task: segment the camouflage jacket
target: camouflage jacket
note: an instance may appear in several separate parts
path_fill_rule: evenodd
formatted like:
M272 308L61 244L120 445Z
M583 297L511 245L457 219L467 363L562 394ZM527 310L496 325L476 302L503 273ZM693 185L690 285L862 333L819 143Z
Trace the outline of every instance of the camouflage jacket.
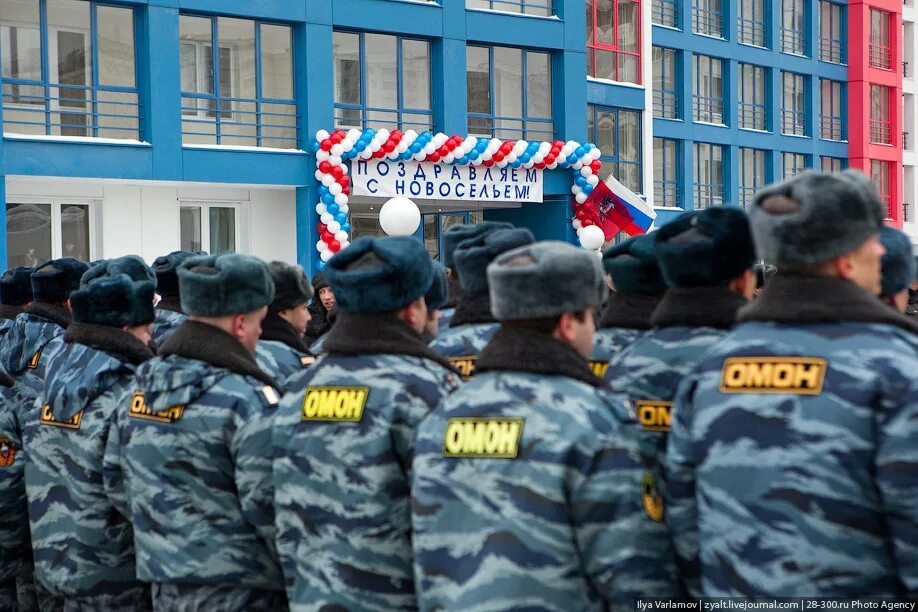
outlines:
M416 423L458 385L458 374L427 348L418 334L402 322L382 316L341 313L326 343L329 352L293 380L293 389L283 398L274 429L274 476L278 542L291 609L407 610L416 608L410 537L409 485Z
M25 473L36 575L47 589L57 596L86 596L118 593L139 585L136 579L132 528L126 516L118 512L105 489L103 475L103 458L115 412L127 405L134 388L134 371L138 364L153 356L148 347L132 336L116 328L74 323L66 330L61 347L49 360L44 388L39 400L41 407L40 423L29 445L30 469Z
M270 314L263 320L261 339L258 343L255 358L260 368L277 381L284 390L292 376L315 362L315 358L310 352L302 336L298 335L294 327L276 315Z
M11 580L21 569L23 560L30 556L30 542L28 528L27 510L23 477L24 463L22 452L21 428L18 422L18 415L3 398L0 402L0 583ZM12 387L15 381L0 369L0 395Z
M693 580L693 590L710 596L918 596L918 376L918 342L912 334L918 327L847 280L824 278L784 277L779 272L754 304L740 311L738 327L708 351L680 388L675 405L666 462L670 522L682 571Z
M0 352L3 352L3 344L8 333L12 328L18 315L22 313L24 309L21 307L0 304Z
M178 298L169 296L164 298L158 305L155 312L155 319L152 334L152 338L157 346L161 346L176 329L187 319L186 315L182 313Z
M271 427L278 397L275 382L258 368L250 354L231 335L203 323L186 320L160 349L160 356L143 364L137 371L137 390L118 413L121 456L115 463L121 465L135 533L138 578L147 582L202 584L281 590L283 584L274 544L271 472Z
M624 401L591 373L585 360L571 347L538 332L502 328L479 357L477 375L423 420L418 432L412 482L412 528L419 602L421 610L503 610L507 609L570 610L632 610L634 597L680 597L672 561L666 558L667 533L662 521L662 503L643 458L641 443Z
M491 313L488 292L483 293L465 293L456 308L451 324L447 330L439 334L430 346L433 351L447 359L461 374L464 380L468 380L473 376L478 355L490 341L499 326Z
M596 376L603 378L611 359L634 341L645 331L650 329L652 312L660 301L659 296L650 296L612 292L602 316L595 337L594 348L590 358L590 366Z

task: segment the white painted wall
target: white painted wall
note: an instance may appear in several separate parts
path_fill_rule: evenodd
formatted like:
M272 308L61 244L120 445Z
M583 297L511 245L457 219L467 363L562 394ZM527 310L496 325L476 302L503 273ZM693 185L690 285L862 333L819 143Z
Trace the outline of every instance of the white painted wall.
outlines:
M916 176L918 157L918 107L915 100L918 95L918 43L918 25L916 25L916 10L913 2L906 2L903 6L903 60L908 62L907 75L903 80L903 130L909 133L909 147L903 151L903 202L909 204L908 222L903 223L903 231L910 236L913 245L918 253L918 181Z
M250 192L251 202L249 207L250 225L251 252L268 261L276 260L296 264L296 252L295 191L260 190Z

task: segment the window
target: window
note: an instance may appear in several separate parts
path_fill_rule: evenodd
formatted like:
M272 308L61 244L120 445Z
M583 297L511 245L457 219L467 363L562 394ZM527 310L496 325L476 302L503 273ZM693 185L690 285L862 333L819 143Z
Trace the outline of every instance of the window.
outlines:
M839 141L844 140L842 110L844 106L843 93L843 83L826 79L821 79L820 84L821 103L820 138Z
M870 142L881 144L892 144L890 129L889 102L890 92L888 87L877 85L870 85L870 91L871 101L869 127Z
M140 109L136 83L135 38L134 9L100 5L80 0L0 0L0 59L4 131L21 134L134 139L140 139Z
M84 261L92 260L94 253L90 236L92 206L89 202L78 203L67 201L46 200L33 202L8 202L6 211L8 263L9 267L22 266L34 267L52 259L63 257L72 257Z
M890 14L881 10L871 9L870 16L869 66L888 70L892 68L891 62L892 58L890 43Z
M628 188L637 193L642 193L641 150L641 112L621 109L587 106L587 128L590 141L595 143L602 153L601 160L603 164L599 179L604 180L610 174Z
M805 55L806 51L805 46L805 26L804 3L807 0L782 0L781 52L799 55Z
M482 211L465 211L463 212L437 213L427 213L423 215L423 239L429 255L433 260L441 261L443 235L453 226L475 224L481 222L483 218ZM379 226L377 236L386 236ZM378 224L378 215L374 216ZM368 231L361 235L370 235Z
M693 33L723 38L723 23L722 0L693 0Z
M674 119L679 117L678 101L676 51L667 48L653 47L652 65L653 71L653 111L655 117Z
M551 16L553 12L551 0L466 0L466 7L470 9L481 9L494 10L538 16Z
M766 47L765 0L739 0L738 39L740 43L761 47Z
M212 254L231 253L237 252L239 248L238 221L238 205L223 203L217 204L181 202L180 211L180 244L182 250L191 251L205 251Z
M738 68L739 88L739 127L744 129L767 130L766 90L766 68L749 64L739 64Z
M890 163L885 161L875 160L871 160L871 179L879 194L881 200L887 212L886 218L892 218L890 204L891 206L890 189Z
M678 191L679 172L678 141L669 139L653 138L654 167L654 206L671 207L679 207Z
M551 59L550 54L503 47L467 46L467 83L469 130L471 134L507 139L522 139L547 141L553 139Z
M846 159L824 156L820 160L820 169L824 172L841 172L846 166Z
M641 84L640 55L641 36L640 25L640 2L636 0L586 0L588 71L589 76L616 81Z
M208 144L283 148L288 149L297 148L297 119L294 99L292 33L291 27L233 18L184 15L180 16L180 40L183 143L188 144Z
M694 55L694 121L718 124L724 124L724 96L722 72L722 60L702 55Z
M652 24L676 28L678 23L678 5L676 0L653 0L652 5Z
M788 135L806 136L805 76L793 73L782 72L783 90L782 113L782 133Z
M844 63L843 48L843 33L845 29L843 21L844 7L828 0L820 0L819 6L820 12L820 34L819 57L823 62Z
M802 154L784 152L782 155L782 178L787 179L806 170L806 156Z
M705 143L694 143L694 192L696 209L707 208L713 206L719 206L724 204L724 183L723 150L722 146Z
M396 125L401 130L413 129L420 132L433 129L430 77L430 47L427 41L378 34L341 32L336 31L333 38L335 114L335 127L342 129L391 128Z
M765 151L742 147L738 149L739 159L739 203L744 208L748 208L753 202L755 193L766 184L766 165L767 155Z

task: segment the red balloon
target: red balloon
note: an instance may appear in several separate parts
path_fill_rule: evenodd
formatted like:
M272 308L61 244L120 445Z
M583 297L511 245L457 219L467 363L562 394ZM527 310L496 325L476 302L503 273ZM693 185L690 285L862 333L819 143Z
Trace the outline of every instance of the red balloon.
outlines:
M583 220L581 220L581 225L582 227L586 227L594 225L594 221L587 219Z
M332 134L329 138L333 144L338 144L343 140L344 136L344 134L336 131L336 132Z
M323 173L328 174L332 169L332 165L327 161L323 161L319 163L318 169Z
M373 157L377 158L381 158L385 156L386 152L384 148L380 148L380 149L376 151L373 155Z
M320 144L320 148L324 151L328 152L332 148L333 144L330 139L325 139L327 140L323 140Z
M345 196L349 196L350 194L350 192L349 187L344 187L342 188L342 192Z
M397 130L390 132L390 134L391 138L400 140L401 139L403 135L401 131Z
M323 232L327 232L327 226L323 223L319 222L316 226L317 232L320 236Z
M387 154L391 153L395 150L396 146L396 144L391 141L389 141L384 144L382 148Z
M551 154L549 154L544 159L544 163L547 165L551 165L549 164L555 163L556 159L555 155Z
M598 173L601 169L602 165L601 161L597 159L598 160L593 160L590 164L590 166L594 173Z
M561 148L559 147L552 147L550 150L550 154L556 156L561 153Z
M331 172L332 176L336 179L340 179L344 174L343 168L339 166L336 166L332 167Z
M437 151L428 155L427 156L426 161L428 161L432 163L438 163L440 160L440 156Z
M346 188L350 183L350 177L346 175L343 175L338 181L338 183L343 187L341 188Z
M512 151L514 145L510 142L506 142L501 145L499 150L506 155Z
M330 244L334 239L334 235L326 229L320 236L321 240L327 244Z
M486 160L482 162L482 166L483 165L487 167L491 167L493 166L495 162L493 158L492 159Z
M552 142L552 148L556 148L559 150L564 146L564 142L559 140L557 140Z
M496 162L500 162L504 160L505 158L505 154L500 151L497 151L492 157L492 161Z
M328 242L328 244L329 250L334 253L338 253L341 249L341 245L339 241L334 239Z

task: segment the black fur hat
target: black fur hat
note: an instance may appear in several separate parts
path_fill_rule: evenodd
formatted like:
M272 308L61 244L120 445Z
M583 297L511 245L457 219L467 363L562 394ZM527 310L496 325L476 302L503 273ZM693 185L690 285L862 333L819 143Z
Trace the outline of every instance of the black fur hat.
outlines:
M0 279L0 304L12 306L22 306L32 301L32 296L31 275L34 268L21 266L5 271Z
M81 276L88 270L87 264L69 257L49 261L35 268L31 276L33 300L37 302L54 303L66 302L72 292L79 288Z
M74 321L112 327L135 326L152 323L155 317L153 298L156 287L155 277L151 269L138 256L128 256L105 261L92 268L83 275L80 288L72 293L70 297L72 313Z
M269 266L275 286L275 294L274 299L269 308L270 312L278 312L299 306L308 302L312 299L314 291L302 267L290 265L279 261L272 261Z
M652 235L641 235L627 240L618 245L611 247L603 254L602 263L605 270L611 277L616 292L622 293L648 295L662 295L666 290L666 285L656 256L655 241Z

